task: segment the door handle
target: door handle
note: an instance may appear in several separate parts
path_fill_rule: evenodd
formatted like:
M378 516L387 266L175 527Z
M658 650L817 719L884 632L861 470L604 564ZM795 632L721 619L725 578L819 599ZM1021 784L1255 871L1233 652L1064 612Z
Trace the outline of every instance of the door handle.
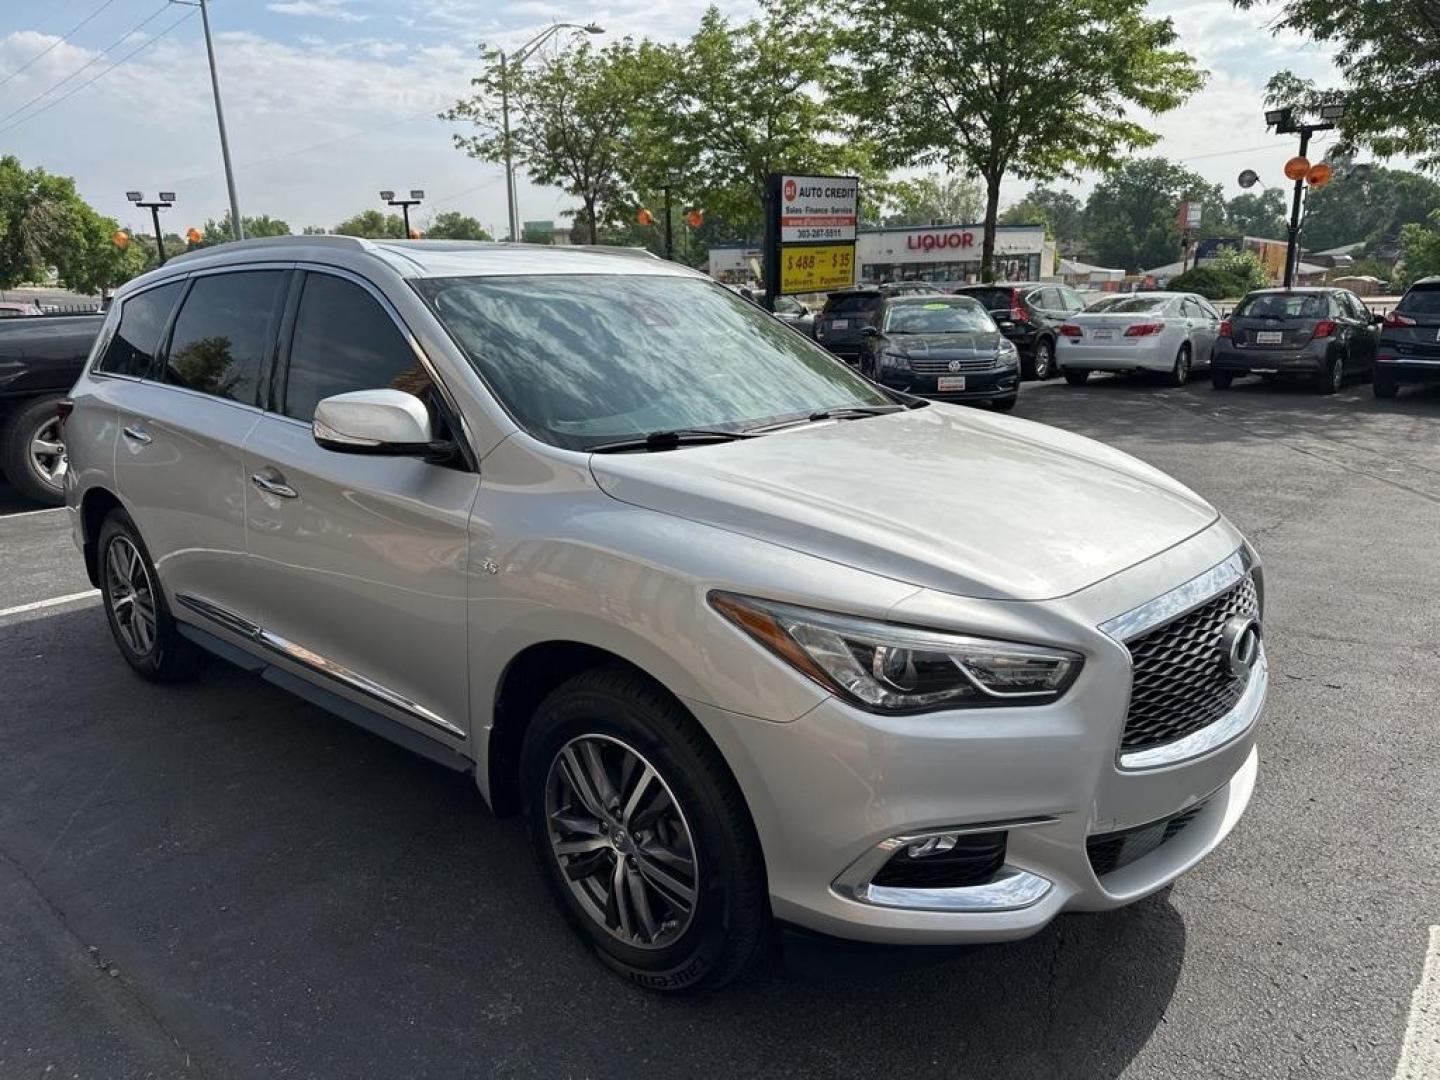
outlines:
M252 474L251 480L254 485L261 490L281 498L293 499L299 496L294 488L283 482L283 478L277 474L273 477L261 472Z
M142 428L138 426L127 426L122 429L122 433L126 438L143 445L151 444L152 440L152 436Z

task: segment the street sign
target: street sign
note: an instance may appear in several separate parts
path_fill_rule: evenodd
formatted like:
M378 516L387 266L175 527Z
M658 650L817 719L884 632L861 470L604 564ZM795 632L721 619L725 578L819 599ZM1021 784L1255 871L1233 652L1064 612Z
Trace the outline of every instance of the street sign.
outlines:
M781 244L816 242L853 242L857 235L859 178L849 177L781 175L780 188Z
M836 290L854 285L857 266L855 251L859 214L859 179L852 176L813 176L777 173L769 175L766 193L766 218L764 275L766 306L772 310L775 296Z

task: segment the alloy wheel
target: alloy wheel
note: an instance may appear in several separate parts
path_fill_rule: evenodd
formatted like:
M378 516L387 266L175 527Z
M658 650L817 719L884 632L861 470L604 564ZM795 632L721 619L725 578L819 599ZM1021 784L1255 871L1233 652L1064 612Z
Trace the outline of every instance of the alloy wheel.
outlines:
M698 896L698 866L692 833L677 799L655 767L637 750L618 739L601 735L584 735L568 741L553 758L545 785L545 819L552 850L569 890L592 921L621 943L643 949L658 949L674 943L691 924Z
M37 477L46 484L58 490L62 487L62 481L67 465L66 453L61 434L61 420L57 417L49 420L37 429L31 437L30 449L31 465Z
M1040 381L1048 380L1053 372L1053 348L1049 342L1041 341L1036 347L1034 366L1035 378Z
M1342 358L1337 356L1333 362L1330 375L1332 388L1337 392L1343 387L1344 377L1344 364Z
M1182 348L1176 358L1173 374L1173 380L1177 386L1185 386L1189 377L1191 364L1190 351L1186 348Z
M107 597L118 632L132 652L138 656L148 656L155 644L157 631L155 591L144 560L135 544L122 534L111 539L106 558L106 585Z

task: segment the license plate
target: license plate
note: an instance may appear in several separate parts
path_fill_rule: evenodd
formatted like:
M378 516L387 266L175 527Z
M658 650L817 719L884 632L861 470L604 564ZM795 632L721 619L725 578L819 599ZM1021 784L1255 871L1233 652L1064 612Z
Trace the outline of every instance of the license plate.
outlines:
M831 326L832 329L844 329L848 327L848 320L844 319L837 319L832 321Z
M1112 329L1096 329L1093 333L1094 340L1112 340L1115 336L1115 331Z
M1259 344L1278 344L1283 342L1283 332L1279 331L1257 331L1255 340Z
M966 388L966 376L940 376L937 382L937 390L942 392L955 391L964 391Z

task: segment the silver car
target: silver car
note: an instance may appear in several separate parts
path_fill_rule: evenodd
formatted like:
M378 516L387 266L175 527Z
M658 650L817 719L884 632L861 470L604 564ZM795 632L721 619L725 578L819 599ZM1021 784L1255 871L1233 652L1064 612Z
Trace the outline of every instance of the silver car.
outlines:
M1153 468L1097 443L1044 426L887 392L703 275L643 255L497 245L299 237L233 243L182 257L122 288L69 406L67 496L77 540L123 659L148 680L182 680L213 653L443 764L469 773L496 812L524 814L542 873L571 922L605 962L642 987L677 992L734 978L765 954L775 920L868 942L993 942L1037 933L1062 911L1112 909L1154 892L1196 864L1236 826L1257 780L1256 726L1267 685L1261 568L1239 532L1200 498Z
M1193 370L1210 367L1222 319L1207 299L1192 293L1151 292L1101 300L1087 310L1069 316L1058 332L1056 361L1070 385L1084 385L1092 371L1129 372L1141 371L1164 374L1172 386L1185 386Z

